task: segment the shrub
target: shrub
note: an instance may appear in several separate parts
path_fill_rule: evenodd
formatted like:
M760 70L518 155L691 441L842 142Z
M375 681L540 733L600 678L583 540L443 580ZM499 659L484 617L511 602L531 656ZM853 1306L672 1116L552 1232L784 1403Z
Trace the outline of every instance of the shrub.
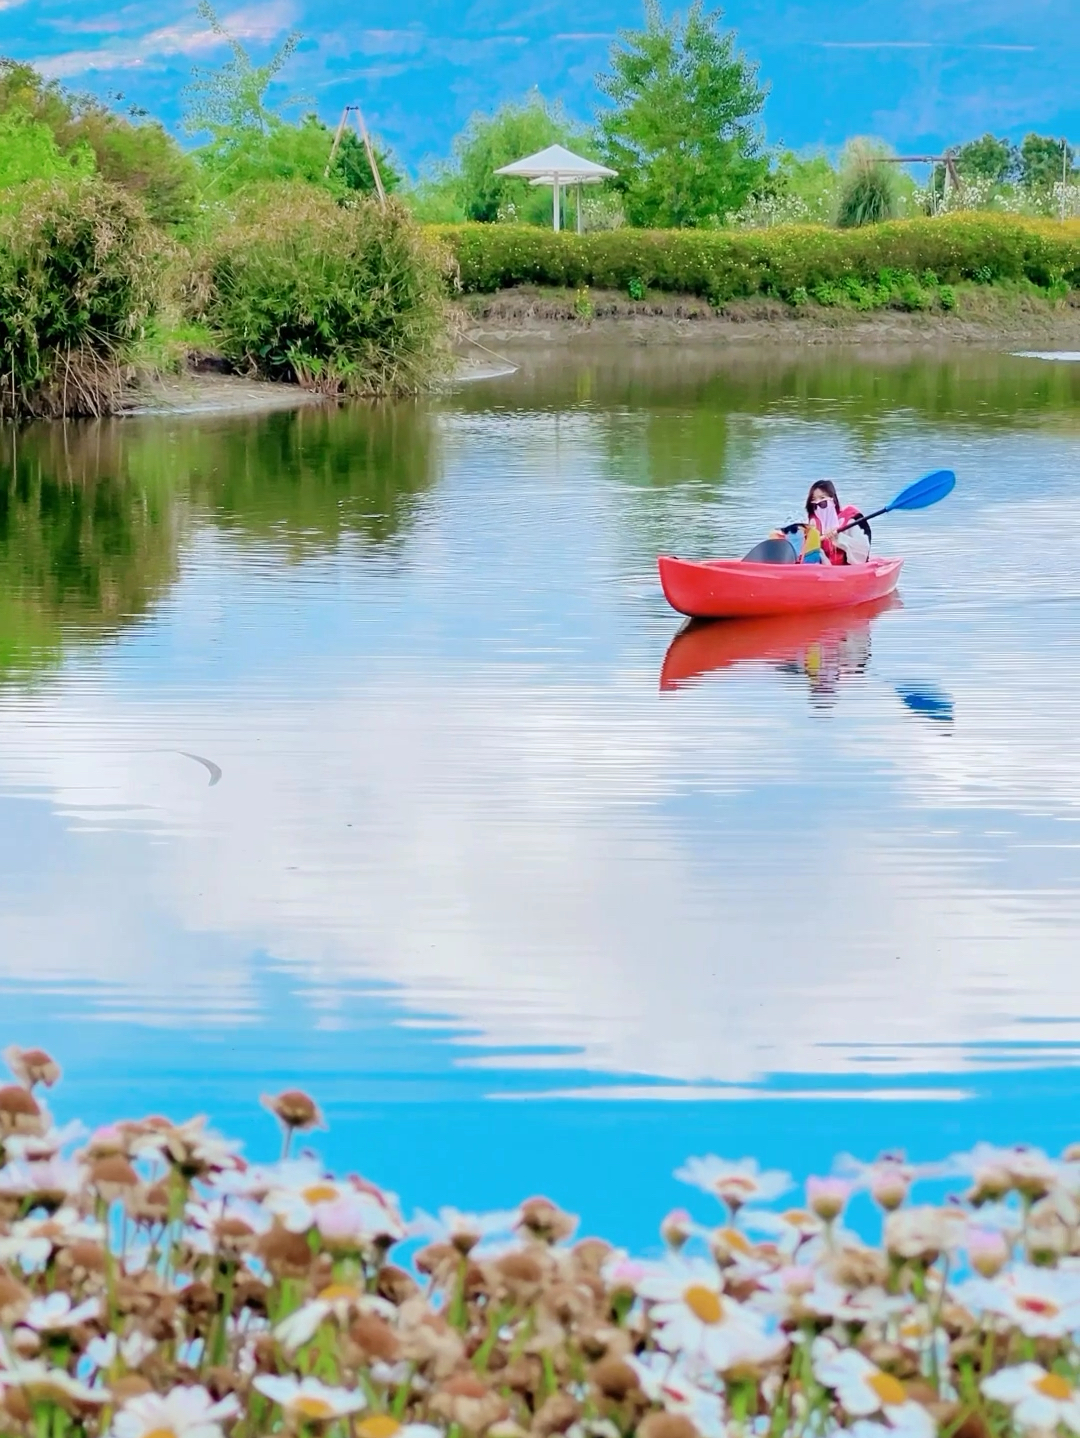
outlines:
M842 228L855 228L896 218L898 206L893 173L885 163L877 160L858 167L844 180L840 195L836 223Z
M69 157L62 153L50 128L19 109L0 112L0 189L7 189L33 180L50 179L59 180L92 173L94 169L94 156L86 146L79 148Z
M384 212L376 202L361 198L345 208L310 187L286 186L260 196L236 224L212 243L204 259L205 300L196 318L205 318L217 334L226 357L243 370L274 380L291 380L328 394L377 395L414 392L428 384L442 366L445 350L443 285L438 252L400 205L392 202Z
M134 199L101 179L86 177L71 182L32 182L18 188L0 212L0 415L99 415L117 407L124 385L124 362L154 308L158 285L160 242L156 243L144 212Z
M1045 289L1052 284L1080 287L1080 223L1057 223L983 214L910 219L846 231L810 226L789 226L757 231L647 231L624 229L581 236L526 227L467 225L441 227L436 231L456 256L462 289L467 292L488 292L523 284L620 289L626 293L635 279L646 289L697 294L717 304L740 298L770 296L794 302L804 293L814 296L824 286L841 287L849 280L864 286L878 285L883 272L923 277L920 287L941 293L960 282L1028 281Z

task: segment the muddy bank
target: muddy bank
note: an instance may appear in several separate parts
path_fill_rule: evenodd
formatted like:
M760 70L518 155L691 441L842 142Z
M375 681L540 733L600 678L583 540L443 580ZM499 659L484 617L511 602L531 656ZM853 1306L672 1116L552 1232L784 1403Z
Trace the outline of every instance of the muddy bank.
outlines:
M998 348L1080 349L1080 295L1055 303L1033 296L1008 294L977 287L959 297L957 310L951 313L880 310L867 313L809 305L796 308L771 300L733 302L717 309L695 296L659 296L636 302L617 292L591 291L586 314L575 292L522 287L487 296L472 296L456 305L455 324L461 339L495 347L563 347L609 339L632 344L682 344L689 341L727 347L842 345L933 347L962 344Z

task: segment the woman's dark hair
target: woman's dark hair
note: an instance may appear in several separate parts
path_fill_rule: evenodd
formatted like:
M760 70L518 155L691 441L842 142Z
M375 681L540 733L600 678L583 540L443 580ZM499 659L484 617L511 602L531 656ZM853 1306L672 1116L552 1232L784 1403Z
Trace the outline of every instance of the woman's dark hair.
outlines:
M808 491L805 508L808 518L813 517L812 497L815 490L821 491L830 497L838 511L840 507L839 499L835 485L831 480L825 479L813 483Z

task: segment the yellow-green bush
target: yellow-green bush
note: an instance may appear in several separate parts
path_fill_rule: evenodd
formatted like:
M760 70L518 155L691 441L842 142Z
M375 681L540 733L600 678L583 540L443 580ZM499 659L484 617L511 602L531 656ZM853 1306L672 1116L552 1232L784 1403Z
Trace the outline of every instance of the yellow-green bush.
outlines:
M8 192L0 210L0 416L96 415L114 410L123 392L124 366L156 304L163 248L137 200L103 180L89 176L69 181L33 181Z
M224 353L238 368L274 380L294 381L332 395L381 395L412 392L426 387L438 372L447 353L442 249L425 237L402 206L393 201L383 210L374 200L362 199L343 207L315 187L294 184L275 187L249 199L249 209L209 245L193 288L204 292L194 317L208 322Z
M618 230L579 235L536 228L478 224L438 227L438 233L456 256L463 291L480 294L523 284L629 289L639 287L700 295L715 303L765 295L791 301L837 293L837 287L880 286L882 273L923 278L929 286L947 287L959 282L1027 281L1047 289L1080 287L1080 222L1023 221L1009 216L963 214L894 222L847 231L811 226L791 226L758 231L689 230L669 231Z

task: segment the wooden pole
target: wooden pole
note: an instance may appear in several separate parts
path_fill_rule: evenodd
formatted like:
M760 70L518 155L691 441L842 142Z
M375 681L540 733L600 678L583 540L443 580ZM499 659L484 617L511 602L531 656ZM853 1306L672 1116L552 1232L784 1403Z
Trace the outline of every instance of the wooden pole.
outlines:
M1068 145L1067 139L1063 139L1062 143L1063 151L1062 176L1062 183L1060 205L1060 219L1063 224L1066 217L1066 195L1067 173Z
M387 198L373 147L359 105L350 107L355 111L357 127L361 140L365 149L381 208L386 210Z
M387 199L376 157L359 105L346 105L344 109L336 131L329 158L324 173L324 178L328 178L343 137L350 112L355 114L358 133L366 153L380 206L386 209Z
M334 138L329 158L324 173L324 178L328 178L342 138L347 121L350 107L346 106L343 111Z

